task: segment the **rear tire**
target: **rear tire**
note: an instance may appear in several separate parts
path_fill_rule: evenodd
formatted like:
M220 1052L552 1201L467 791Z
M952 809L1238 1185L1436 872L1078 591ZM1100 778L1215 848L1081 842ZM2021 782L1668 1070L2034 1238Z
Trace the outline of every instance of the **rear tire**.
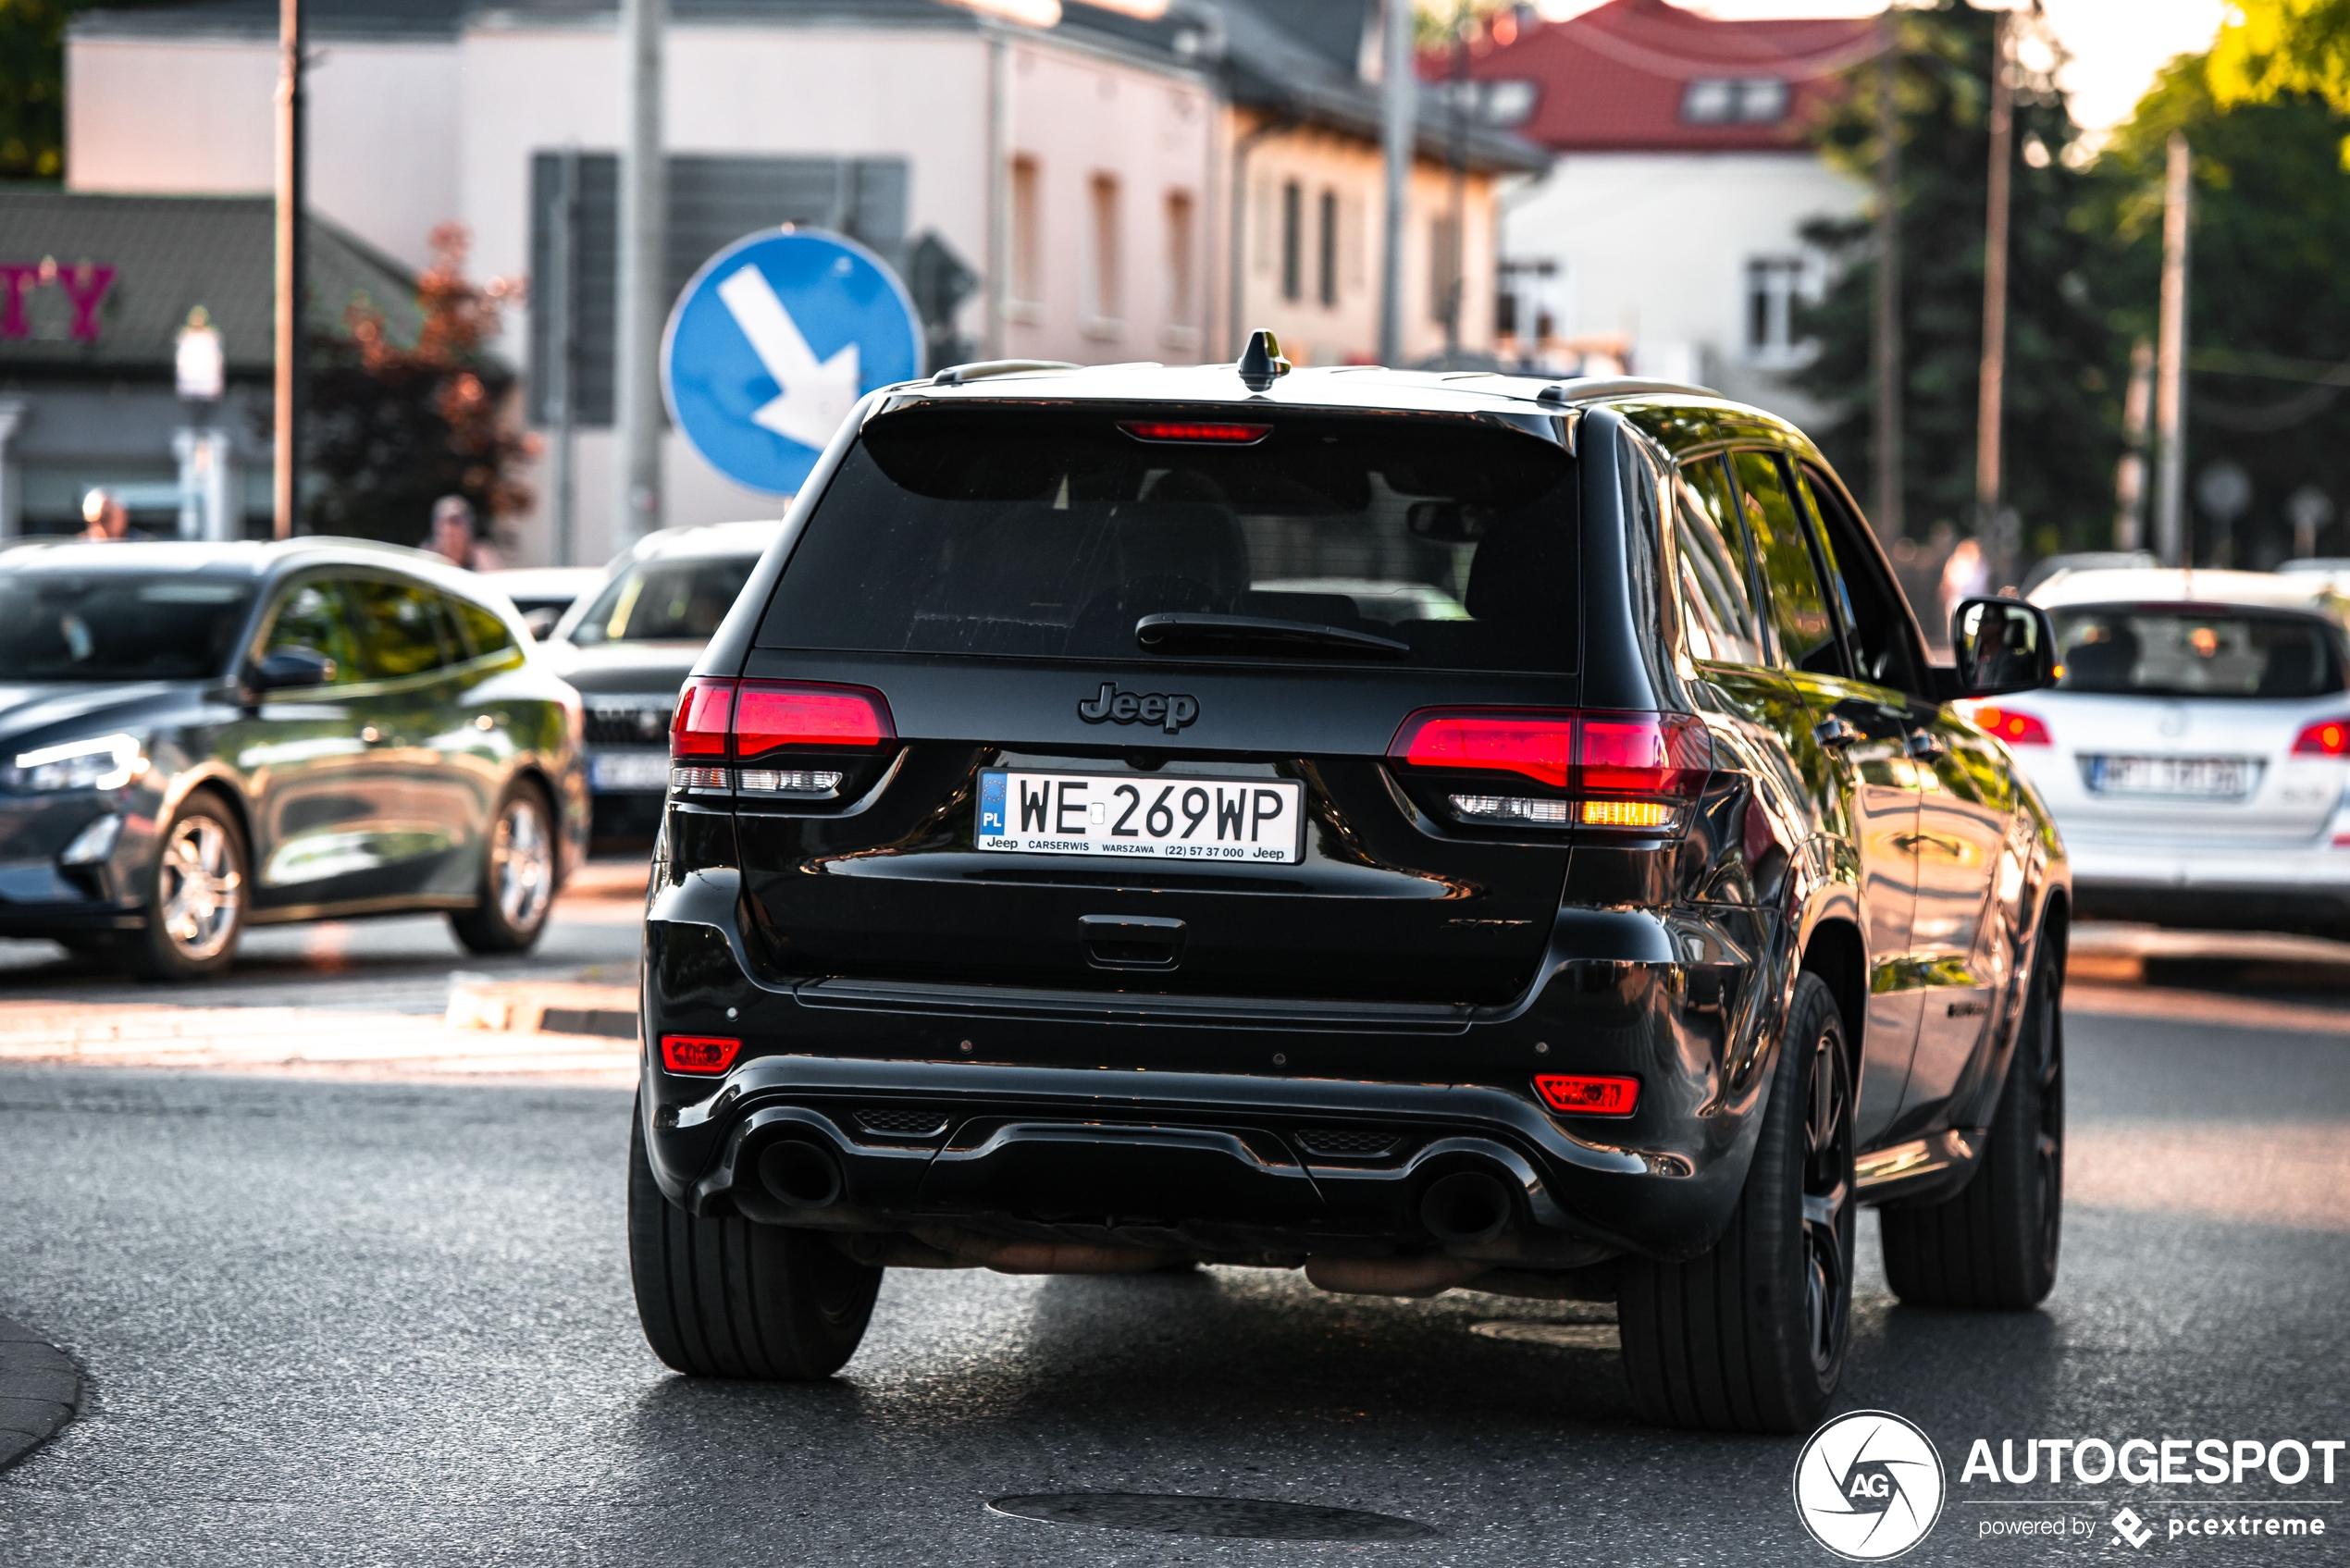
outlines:
M131 974L149 982L175 983L215 978L232 966L245 918L250 854L236 814L216 796L202 792L189 796L163 832L153 884L144 902L142 929L119 933L111 949Z
M2019 1311L2035 1307L2056 1283L2061 1222L2063 1101L2060 975L2047 933L2043 934L2017 1042L1982 1160L1965 1188L1943 1202L1881 1211L1882 1255L1889 1286L1903 1302L1919 1306Z
M543 791L533 783L519 781L508 787L491 821L485 844L481 890L476 906L449 916L453 933L469 952L482 956L526 951L536 945L548 920L555 891L556 843L553 813Z
M653 1179L646 1153L640 1107L632 1115L628 1209L629 1258L636 1302L646 1340L662 1363L687 1376L766 1380L813 1380L830 1377L853 1354L866 1331L884 1270L853 1262L815 1231L754 1224L739 1217L697 1218L665 1198Z
M1714 1248L1694 1259L1672 1264L1627 1258L1620 1269L1619 1323L1624 1364L1642 1417L1659 1425L1724 1431L1797 1433L1812 1428L1834 1395L1849 1337L1854 1227L1851 1077L1839 1011L1826 984L1815 973L1800 975L1751 1166L1732 1221Z

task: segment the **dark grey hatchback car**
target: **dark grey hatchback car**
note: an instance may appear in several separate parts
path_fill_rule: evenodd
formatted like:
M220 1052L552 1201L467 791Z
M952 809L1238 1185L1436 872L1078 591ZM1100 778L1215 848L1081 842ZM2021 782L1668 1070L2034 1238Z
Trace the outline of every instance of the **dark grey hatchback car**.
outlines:
M959 373L872 394L827 452L682 694L649 920L630 1218L636 1295L649 1342L674 1367L709 1376L822 1377L854 1352L885 1267L1116 1272L1204 1263L1297 1268L1324 1290L1412 1295L1453 1289L1614 1302L1634 1394L1656 1421L1729 1429L1800 1431L1827 1405L1849 1343L1857 1208L1881 1204L1886 1276L1908 1302L2015 1309L2039 1302L2056 1278L2063 1128L2059 995L2070 890L2063 847L2026 780L1953 700L2047 683L2053 642L2038 610L2008 600L1962 607L1959 669L1937 669L1861 514L1815 447L1786 422L1689 387L1282 368L1263 342L1238 366Z
M583 712L576 693L547 671L511 604L467 574L420 552L346 540L306 539L277 544L68 543L19 547L0 559L0 935L51 938L155 980L192 980L226 969L247 924L441 909L473 952L517 951L537 942L559 883L584 853L588 804L578 759Z

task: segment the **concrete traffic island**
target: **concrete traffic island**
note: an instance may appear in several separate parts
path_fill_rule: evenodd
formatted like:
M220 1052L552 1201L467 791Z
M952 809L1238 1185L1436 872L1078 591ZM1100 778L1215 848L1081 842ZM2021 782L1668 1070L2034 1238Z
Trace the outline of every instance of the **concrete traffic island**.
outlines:
M79 1372L69 1358L12 1319L0 1315L0 1470L10 1466L61 1428L74 1415L82 1389Z

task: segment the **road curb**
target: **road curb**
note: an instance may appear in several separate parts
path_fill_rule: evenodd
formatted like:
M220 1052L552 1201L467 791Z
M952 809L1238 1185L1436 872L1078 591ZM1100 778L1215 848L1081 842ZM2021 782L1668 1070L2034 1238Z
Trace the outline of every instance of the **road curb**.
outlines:
M80 1398L81 1379L71 1360L15 1320L0 1315L0 1470L6 1470L61 1428L74 1415Z

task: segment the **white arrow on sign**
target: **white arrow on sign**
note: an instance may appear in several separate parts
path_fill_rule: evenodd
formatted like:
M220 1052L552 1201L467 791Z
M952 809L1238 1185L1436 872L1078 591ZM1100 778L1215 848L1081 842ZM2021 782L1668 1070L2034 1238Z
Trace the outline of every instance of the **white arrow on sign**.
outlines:
M853 341L819 364L798 327L756 265L746 265L721 282L716 291L781 392L753 414L753 422L788 439L822 451L852 409L859 396L860 361L858 345Z

